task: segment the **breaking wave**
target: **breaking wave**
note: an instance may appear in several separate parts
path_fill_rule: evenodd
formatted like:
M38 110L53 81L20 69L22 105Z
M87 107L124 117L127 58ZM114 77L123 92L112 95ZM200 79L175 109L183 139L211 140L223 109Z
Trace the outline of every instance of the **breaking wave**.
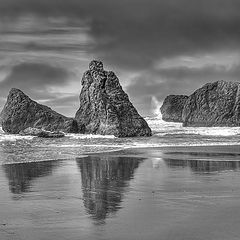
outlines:
M234 145L240 145L240 128L236 127L182 127L182 123L174 123L164 122L159 114L155 117L147 117L145 118L153 132L153 137L121 138L117 138L112 135L104 135L106 136L89 134L66 134L65 138L53 139L47 139L29 136L23 136L3 133L0 129L0 164L8 164L22 162L54 160L65 159L72 159L81 156L91 154L117 151L126 149L145 148L174 147L199 146L211 146Z
M66 134L66 137L69 137L73 139L112 139L117 138L113 135L102 135L86 134Z
M182 123L179 123L165 122L161 119L161 115L160 115L156 117L147 117L146 120L151 128L152 128L154 134L158 136L175 135L193 135L212 136L231 136L240 135L240 127L182 127Z

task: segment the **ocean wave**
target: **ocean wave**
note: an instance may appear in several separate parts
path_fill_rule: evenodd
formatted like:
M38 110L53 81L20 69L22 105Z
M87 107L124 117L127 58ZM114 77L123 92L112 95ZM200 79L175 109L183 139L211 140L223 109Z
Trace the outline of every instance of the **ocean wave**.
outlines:
M188 143L190 142L182 143L165 143L161 144L159 143L140 143L134 144L131 146L126 147L127 149L136 148L157 148L174 147L184 147L189 146L193 147L210 146L229 146L240 145L240 142L234 141L236 142L208 142L194 143L196 142Z
M66 134L66 137L68 137L72 139L104 139L102 138L107 139L112 139L117 138L113 135L103 135L87 134Z
M179 135L191 137L189 136L193 135L192 136L196 135L207 136L224 136L222 137L235 136L240 135L240 128L238 127L197 127L193 128L185 127L187 128L173 129L172 129L168 131L161 131L161 128L158 133L158 131L155 132L156 137L157 136L175 136Z
M195 133L202 135L209 136L230 136L239 135L240 133L240 128L238 127L210 127L212 128L206 127L208 128L200 128L194 129L196 128L191 128L188 130L186 131L190 132Z
M87 144L81 143L83 144L72 143L68 143L70 144L60 144L62 145L56 144L52 144L48 145L49 147L62 148L77 148L88 147L105 148L124 148L128 147L128 145L120 144L116 145L115 143L115 145L110 143L108 144Z
M25 136L10 134L0 134L0 142L4 142L9 141L13 142L19 140L30 140L34 138L33 136Z
M171 136L180 135L184 135L188 136L192 135L211 136L222 136L224 137L240 135L240 127L183 127L182 124L183 123L166 122L161 119L161 115L156 117L146 117L145 119L153 131L154 135L157 136L168 136L173 135Z

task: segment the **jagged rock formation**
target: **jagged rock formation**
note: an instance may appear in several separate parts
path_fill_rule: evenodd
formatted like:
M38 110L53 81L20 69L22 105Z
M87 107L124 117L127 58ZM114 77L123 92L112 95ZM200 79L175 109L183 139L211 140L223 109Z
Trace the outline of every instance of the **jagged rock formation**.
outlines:
M106 135L114 135L118 137L150 136L151 136L151 130L146 122L138 113L130 101L127 94L123 90L116 75L113 72L104 70L102 62L98 61L92 61L89 66L89 70L84 73L81 83L82 83L82 89L80 95L80 107L75 117L78 122L79 126L83 126L85 130L85 133L101 134Z
M170 122L183 122L182 117L182 111L185 104L188 98L188 96L184 95L170 95L166 97L160 109L162 115L162 119L165 121Z
M217 81L213 83L209 83L205 85L201 88L197 90L191 95L190 95L185 104L182 112L183 124L185 126L240 126L240 83L236 82Z
M6 103L2 111L0 116L2 124L2 129L6 132L15 134L29 127L41 129L48 131L61 131L71 133L78 133L78 127L77 123L74 119L68 118L54 111L50 108L46 106L39 104L31 99L21 91L13 88L9 93Z
M66 135L62 132L56 131L54 132L48 131L41 129L34 128L30 127L27 128L19 132L20 135L25 135L23 136L28 135L35 136L45 138L60 138L65 136Z

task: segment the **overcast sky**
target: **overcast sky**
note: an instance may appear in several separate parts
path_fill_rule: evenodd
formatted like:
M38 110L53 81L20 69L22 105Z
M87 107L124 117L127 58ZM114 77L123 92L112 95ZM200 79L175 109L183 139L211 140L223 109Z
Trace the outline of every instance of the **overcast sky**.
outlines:
M240 81L240 0L111 0L0 0L0 107L2 107L9 90L13 87L19 88L33 99L49 106L55 110L68 116L74 116L79 104L78 96L81 88L80 80L84 71L88 69L88 63L93 59L103 60L106 70L113 70L117 74L124 89L141 115L147 115L153 114L155 109L168 94L190 94L197 88L208 82L219 80Z

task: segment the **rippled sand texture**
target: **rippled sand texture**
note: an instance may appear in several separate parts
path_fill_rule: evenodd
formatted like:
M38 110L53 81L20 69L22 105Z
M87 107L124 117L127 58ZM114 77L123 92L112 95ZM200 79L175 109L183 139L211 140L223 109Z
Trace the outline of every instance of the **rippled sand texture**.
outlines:
M50 240L69 239L73 240L86 239L104 239L115 240L130 239L193 240L226 240L239 239L240 233L239 225L240 219L240 163L239 146L219 147L204 147L127 150L105 154L99 154L68 160L0 165L0 240Z

